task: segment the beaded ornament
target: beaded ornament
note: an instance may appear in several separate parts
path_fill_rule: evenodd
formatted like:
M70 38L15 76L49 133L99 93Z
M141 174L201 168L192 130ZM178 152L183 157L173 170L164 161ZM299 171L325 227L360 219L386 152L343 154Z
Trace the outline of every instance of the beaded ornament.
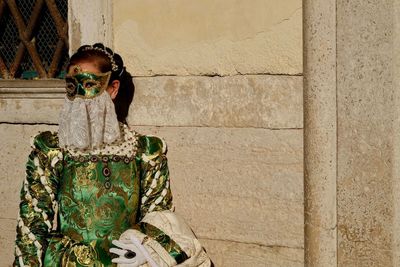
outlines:
M118 69L118 67L113 57L113 54L109 53L106 49L103 49L99 47L88 46L84 48L83 47L83 51L94 50L100 51L106 55L110 60L112 68L112 71L117 71Z

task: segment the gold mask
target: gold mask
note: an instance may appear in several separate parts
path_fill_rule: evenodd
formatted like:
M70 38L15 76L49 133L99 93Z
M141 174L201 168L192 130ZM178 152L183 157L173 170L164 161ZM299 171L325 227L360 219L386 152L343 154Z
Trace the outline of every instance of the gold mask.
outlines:
M95 73L83 71L79 65L74 65L76 66L71 66L70 70L66 78L66 86L67 96L71 101L76 97L84 98L88 99L93 98L100 94L107 89L111 74L111 71L104 73L95 74Z

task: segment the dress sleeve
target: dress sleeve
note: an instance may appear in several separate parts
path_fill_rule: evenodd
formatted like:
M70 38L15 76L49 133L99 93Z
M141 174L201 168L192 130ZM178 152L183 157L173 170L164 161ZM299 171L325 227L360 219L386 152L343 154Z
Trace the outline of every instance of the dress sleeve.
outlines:
M50 132L42 132L33 139L32 150L29 156L26 166L26 176L24 180L20 194L21 198L19 214L16 232L15 257L14 266L42 266L48 238L51 231L58 227L55 221L57 209L57 202L56 198L59 176L62 166L62 154L58 146L58 139L56 135Z
M140 192L141 198L140 203L140 220L149 212L172 209L172 196L170 188L169 172L166 154L167 152L167 147L164 141L158 137L150 136L141 136L139 141L143 147L141 157L141 188Z
M174 212L167 210L150 212L132 229L127 230L121 235L120 240L129 240L133 237L139 240L145 248L154 262L161 267L181 266L190 267L211 267L213 264L198 240L190 228L183 219ZM149 263L145 263L142 267L149 267Z
M164 141L159 138L151 136L142 136L139 143L144 147L142 157L142 167L144 171L141 180L141 196L140 219L133 229L129 229L121 235L120 239L125 240L129 240L132 236L140 240L158 266L197 266L206 267L211 266L211 262L204 250L188 225L176 214L172 210L172 196L170 188L169 174L166 155L167 147Z

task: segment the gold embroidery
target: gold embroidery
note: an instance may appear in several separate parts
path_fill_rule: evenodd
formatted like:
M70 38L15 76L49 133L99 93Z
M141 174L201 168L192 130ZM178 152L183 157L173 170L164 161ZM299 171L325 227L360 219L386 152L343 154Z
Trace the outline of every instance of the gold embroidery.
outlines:
M78 263L84 266L93 266L93 265L97 258L96 252L93 248L95 244L95 242L92 242L90 246L82 245L77 245L73 247L73 252L75 255Z

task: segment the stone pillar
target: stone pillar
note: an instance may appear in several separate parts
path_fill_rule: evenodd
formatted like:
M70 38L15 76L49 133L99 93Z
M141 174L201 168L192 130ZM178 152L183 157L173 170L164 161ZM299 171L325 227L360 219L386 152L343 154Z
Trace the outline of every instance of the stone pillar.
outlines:
M393 266L400 266L400 223L397 223L400 221L400 164L393 164L393 172L394 216L393 222L398 222L394 223L393 248ZM394 115L394 124L393 131L396 133L400 133L400 86L400 49L395 49L393 55L393 77L394 99L395 106ZM394 3L393 14L393 21L394 25L393 32L393 46L399 48L400 46L400 0L396 0ZM394 146L393 153L394 162L396 163L400 162L400 134L393 135Z
M399 243L400 185L399 181L400 171L400 140L399 136L400 126L400 93L398 92L400 67L399 40L399 0L363 1L336 0L322 3L318 1L304 1L305 80L304 95L305 125L305 261L307 266L399 266Z
M396 234L393 230L399 222L395 220L394 214L395 204L393 195L395 191L396 173L398 146L394 140L398 138L399 132L393 129L393 122L398 119L395 114L398 113L398 104L393 101L399 90L393 87L394 56L400 47L393 43L393 24L394 18L393 5L398 0L365 1L361 0L337 0L337 91L338 113L338 167L337 190L338 252L338 266L393 266L393 238Z
M336 146L337 142L336 69L336 0L305 0L303 5L304 31L304 149L305 175L304 179L305 199L305 266L336 266L337 262L336 243L337 232L336 223L336 202L337 150Z
M112 47L113 43L112 24L112 0L89 0L85 1L77 0L69 0L68 18L69 32L70 51L76 51L82 44L92 44L98 42L103 42L107 47Z

